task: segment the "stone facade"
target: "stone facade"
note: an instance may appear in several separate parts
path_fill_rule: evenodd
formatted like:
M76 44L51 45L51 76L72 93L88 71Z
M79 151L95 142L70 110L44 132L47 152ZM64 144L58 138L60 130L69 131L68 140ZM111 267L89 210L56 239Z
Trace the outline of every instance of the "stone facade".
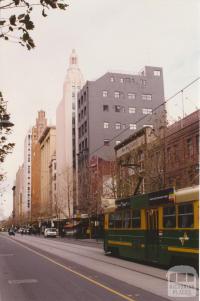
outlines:
M40 209L41 193L40 188L40 179L41 159L40 146L39 139L47 125L47 120L45 116L45 112L43 111L39 111L35 126L32 129L32 153L31 160L32 158L31 171L31 200L32 198L31 207L31 216L32 220L36 219L39 217Z
M41 181L40 185L41 192L40 213L40 217L43 218L48 218L52 217L53 207L53 205L51 201L51 197L50 192L51 192L50 181L51 177L50 170L51 161L56 149L56 127L54 126L47 126L43 132L43 133L39 139L41 156L41 162L40 177Z

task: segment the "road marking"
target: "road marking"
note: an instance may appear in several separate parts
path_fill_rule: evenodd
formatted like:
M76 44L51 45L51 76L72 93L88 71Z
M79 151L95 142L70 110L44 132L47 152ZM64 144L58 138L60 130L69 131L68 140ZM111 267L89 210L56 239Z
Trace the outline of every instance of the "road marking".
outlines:
M15 254L0 254L0 257L6 257L13 256Z
M122 299L130 301L136 301L136 300L125 295L124 294L117 291L95 280L90 278L87 276L72 269L54 260L49 257L34 250L29 247L25 246L21 243L15 240L13 240L9 238L7 238L18 244L22 247L43 258L68 271L98 286L116 295L121 297Z
M20 280L8 280L8 283L11 284L28 284L26 283L31 284L29 283L33 284L31 283L36 283L39 281L35 279L22 279Z

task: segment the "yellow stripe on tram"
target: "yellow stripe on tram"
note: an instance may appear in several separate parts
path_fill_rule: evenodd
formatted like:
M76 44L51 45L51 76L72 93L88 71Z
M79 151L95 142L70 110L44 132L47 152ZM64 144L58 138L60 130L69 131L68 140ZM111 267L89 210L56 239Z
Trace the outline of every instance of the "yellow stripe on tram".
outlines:
M168 251L179 252L187 253L191 253L198 254L199 252L199 250L198 249L188 248L171 247L168 247Z
M114 245L129 246L131 247L132 245L132 243L128 242L116 241L108 240L108 244Z

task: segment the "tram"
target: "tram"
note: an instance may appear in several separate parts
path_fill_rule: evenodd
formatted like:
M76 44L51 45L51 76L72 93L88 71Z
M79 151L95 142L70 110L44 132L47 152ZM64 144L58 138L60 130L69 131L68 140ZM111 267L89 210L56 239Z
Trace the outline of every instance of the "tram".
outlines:
M110 253L113 255L139 261L158 264L164 266L168 266L176 264L190 264L196 268L198 267L199 247L199 186L195 186L177 190L171 188L141 195L134 195L127 198L115 200L115 208L111 208L105 213L104 228L105 231L104 246L105 253Z

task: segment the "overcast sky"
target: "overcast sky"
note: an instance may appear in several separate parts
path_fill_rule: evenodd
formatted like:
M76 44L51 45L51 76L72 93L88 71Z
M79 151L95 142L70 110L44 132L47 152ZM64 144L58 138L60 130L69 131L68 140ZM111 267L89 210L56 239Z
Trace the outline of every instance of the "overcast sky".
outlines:
M64 12L53 11L48 13L48 18L42 18L38 12L34 12L35 29L33 35L37 47L33 50L29 51L15 44L0 40L0 89L8 103L8 108L15 126L11 141L17 143L13 154L9 156L4 164L4 168L7 172L7 180L3 185L6 191L0 201L0 215L8 215L12 209L12 187L18 167L23 161L23 152L24 138L28 128L34 124L38 110L42 109L46 111L48 120L55 124L55 116L56 108L62 96L63 83L68 65L68 61L71 51L74 47L79 57L79 64L85 80L91 80L96 79L108 71L122 71L136 73L146 65L158 66L163 67L164 75L165 97L169 97L199 76L200 64L199 58L200 50L200 4L199 0L89 0L79 1L67 1L71 6ZM185 113L191 113L199 104L199 81L184 93L184 105ZM177 96L168 106L169 119L174 120L182 116L181 97Z

